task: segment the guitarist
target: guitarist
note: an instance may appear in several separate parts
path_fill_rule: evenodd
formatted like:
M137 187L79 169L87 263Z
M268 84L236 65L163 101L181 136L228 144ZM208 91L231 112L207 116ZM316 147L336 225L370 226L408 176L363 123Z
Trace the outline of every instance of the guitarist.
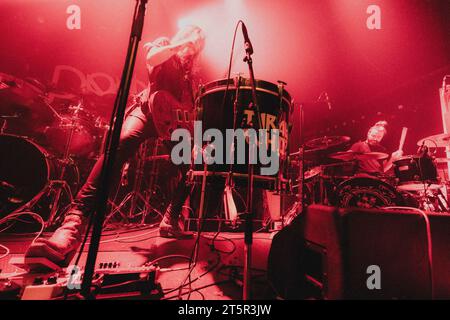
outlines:
M196 61L204 46L204 36L202 30L196 26L188 26L183 28L171 39L162 37L144 45L146 52L146 63L149 74L149 80L148 95L160 90L165 90L181 103L193 105L193 92L192 75ZM26 257L44 257L60 265L68 264L78 248L86 231L88 219L95 207L98 186L103 160L103 156L98 159L84 185L80 190L66 215L62 224L49 239L40 238L31 244L26 253ZM140 144L150 137L157 136L152 119L151 108L146 101L136 107L128 113L123 125L115 165L115 175L119 176L120 169L125 162L138 151ZM165 237L184 238L192 236L181 229L178 223L178 213L169 207L160 226L160 234ZM186 187L184 183L179 183L178 191L174 194L184 197ZM177 203L176 199L172 199L172 203Z

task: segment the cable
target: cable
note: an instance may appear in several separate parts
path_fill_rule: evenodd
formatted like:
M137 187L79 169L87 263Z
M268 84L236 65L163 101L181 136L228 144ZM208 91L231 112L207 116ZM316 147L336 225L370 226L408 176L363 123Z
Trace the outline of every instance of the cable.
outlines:
M244 22L241 21L243 20L239 20L236 25L234 33L233 38L230 56L228 69L227 76L227 84L225 92L223 98L222 103L221 110L224 110L224 108L226 100L229 90L231 75L231 71L234 54L234 52L236 37L239 25Z
M41 224L41 228L37 233L31 243L34 243L38 237L42 234L45 227L45 223L42 217L39 215L33 212L29 212L25 211L26 212L14 213L10 214L0 220L0 225L5 223L14 218L18 217L22 215L28 215L39 222ZM4 249L5 253L0 256L0 260L6 257L10 254L10 252L9 248L5 246L0 244L0 247ZM13 224L1 230L1 232L5 231L11 227L14 223Z
M160 257L159 257L155 259L150 262L144 264L144 266L150 266L162 260L176 258L182 258L188 260L192 259L189 256L173 254L174 255L168 255Z
M41 224L41 228L40 229L37 233L35 237L32 241L31 243L34 243L38 237L42 234L45 227L45 222L41 216L33 212L29 211L23 211L25 212L13 213L8 215L0 220L0 225L3 224L9 220L14 219L12 218L18 217L24 215L28 215L35 219L36 220ZM2 231L6 230L7 229L3 229Z
M212 271L219 265L221 261L219 252L216 252L218 256L218 258L215 264L208 269L203 273L196 277L195 279L191 280L187 283L183 284L176 288L172 289L170 289L163 294L166 294L171 293L175 291L182 291L182 290L185 286L189 285L189 290L193 290L192 289L190 285L195 282L197 281Z
M220 281L209 284L195 289L190 292L200 292L198 291L215 285L219 285L228 283L232 282L230 280L226 280L224 281ZM175 298L179 298L180 296L180 295L179 295L168 297L160 300L169 300ZM189 292L181 294L181 296L182 296L188 294L188 293Z
M123 242L123 240L129 239L138 238L142 236L156 232L159 229L154 229L141 234L123 237L120 237L112 239L109 239L105 240L99 242L101 243L118 242ZM86 245L88 245L91 243L87 242ZM104 236L103 233L102 236Z
M130 243L141 242L146 241L151 239L160 238L160 235L152 235L154 236L150 236L142 239L130 241L124 241L121 239L117 239L113 242L124 243Z
M203 218L200 224L200 228L197 232L197 237L195 242L194 245L189 262L189 266L190 270L189 270L188 274L180 286L179 293L179 297L181 301L181 292L187 281L189 280L188 286L189 285L190 290L191 288L191 283L192 283L191 279L191 275L197 263L198 256L199 252L199 246L201 235L202 230L204 225L205 219ZM191 295L188 295L188 301L190 296Z
M2 259L8 256L10 252L9 248L1 244L0 243L0 248L3 248L5 251L5 253L0 256L0 259Z
M429 219L426 213L422 210L417 208L397 206L393 206L391 207L387 207L381 208L387 210L394 209L407 210L414 211L418 213L423 217L425 225L425 229L427 237L428 262L429 272L430 283L431 299L434 299L435 294L434 292L433 269L432 248L432 244L431 229Z
M223 236L219 236L224 240L216 240L218 239L220 230L219 232L215 234L213 238L211 238L207 236L201 236L204 238L208 240L211 240L211 244L212 248L210 249L217 251L217 252L229 255L233 254L236 250L236 245L234 241L230 239ZM229 251L225 251L217 249L214 244L215 242L216 241L226 241L230 242L233 246L233 249Z

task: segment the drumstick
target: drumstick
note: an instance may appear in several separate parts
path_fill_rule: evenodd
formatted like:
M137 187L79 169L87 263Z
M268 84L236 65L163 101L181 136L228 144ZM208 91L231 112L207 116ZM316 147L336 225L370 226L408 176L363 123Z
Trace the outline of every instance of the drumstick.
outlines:
M402 151L403 149L404 144L405 142L408 129L407 127L403 127L400 140L399 146L398 150Z

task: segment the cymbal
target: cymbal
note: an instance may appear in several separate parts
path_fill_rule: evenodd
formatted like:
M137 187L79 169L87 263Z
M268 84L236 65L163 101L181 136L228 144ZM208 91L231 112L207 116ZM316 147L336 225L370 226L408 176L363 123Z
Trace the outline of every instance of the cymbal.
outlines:
M450 158L436 158L434 159L436 163L440 164L443 163L445 164L450 163Z
M30 80L24 80L4 73L0 73L0 115L5 118L9 118L7 128L13 131L16 129L20 131L24 129L32 132L38 128L51 124L54 119L54 112L44 100L44 93L36 81Z
M367 152L369 153L356 152L349 150L350 151L338 152L334 153L328 156L333 159L345 161L362 160L383 160L388 158L389 156L388 154L379 152Z
M325 150L323 149L312 149L310 150L304 150L304 154L303 155L305 160L312 160L319 156L321 154L318 152ZM298 150L297 152L292 153L288 156L292 159L293 158L300 158L300 154Z
M445 147L450 146L450 134L449 134L441 133L443 134L439 134L426 137L422 139L417 142L417 145L420 146L424 145L430 148L441 148Z
M310 149L325 149L342 145L350 141L350 137L346 136L324 136L319 138L310 140L306 142L305 146Z

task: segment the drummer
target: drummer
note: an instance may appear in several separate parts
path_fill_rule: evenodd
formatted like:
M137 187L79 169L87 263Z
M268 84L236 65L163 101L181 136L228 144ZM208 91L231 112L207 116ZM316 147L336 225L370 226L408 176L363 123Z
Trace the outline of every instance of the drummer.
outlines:
M366 140L357 142L351 146L350 151L361 153L376 152L387 153L387 150L381 143L387 132L386 128L388 123L385 121L379 121L374 125L368 131ZM363 173L373 175L382 175L392 168L394 162L404 155L402 150L394 151L389 158L384 160L368 159L358 160L356 173Z

